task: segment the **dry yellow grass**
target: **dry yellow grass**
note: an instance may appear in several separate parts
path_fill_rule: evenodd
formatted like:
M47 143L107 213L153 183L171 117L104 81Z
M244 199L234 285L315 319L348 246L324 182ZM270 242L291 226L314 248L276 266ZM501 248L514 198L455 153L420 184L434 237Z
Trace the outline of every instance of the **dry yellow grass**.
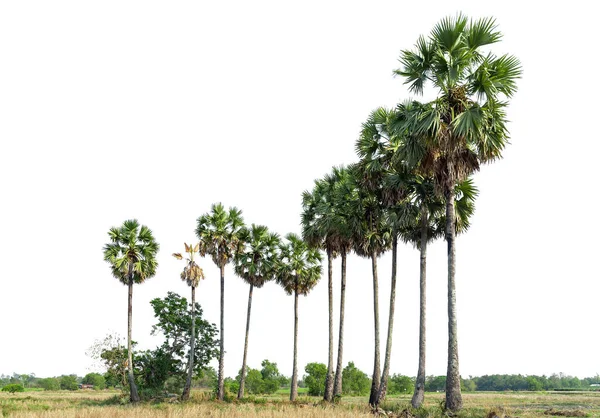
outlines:
M282 418L286 417L317 418L373 417L364 397L344 398L342 405L330 406L322 406L316 398L304 398L303 403L291 404L278 395L261 400L257 403L225 403L206 400L206 396L199 392L194 392L192 401L185 403L175 401L158 403L144 403L135 406L115 404L117 392L76 391L78 392L30 392L18 394L0 393L0 417L23 418L92 418L100 417L117 418L182 418L201 417ZM600 393L468 393L463 395L465 409L457 417L462 418L484 418L494 411L499 418L548 418L550 412L581 414L576 416L600 417ZM442 417L440 406L444 394L427 394L425 408L419 411L414 411L419 418L437 418ZM410 400L409 395L389 397L383 408L397 413L408 407Z

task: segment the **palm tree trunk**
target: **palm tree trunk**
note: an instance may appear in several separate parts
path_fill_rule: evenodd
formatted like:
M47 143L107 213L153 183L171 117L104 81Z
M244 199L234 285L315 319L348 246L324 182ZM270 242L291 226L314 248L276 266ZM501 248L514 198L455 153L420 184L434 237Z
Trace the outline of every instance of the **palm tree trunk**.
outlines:
M295 401L297 397L298 392L297 377L297 348L298 326L298 293L296 289L295 291L294 314L294 348L293 367L293 371L291 383L290 401Z
M415 390L411 402L413 408L418 408L423 404L424 398L425 376L426 348L426 265L428 233L427 234L428 218L427 204L423 203L421 207L421 222L420 263L420 320L419 343L419 357L418 372L416 380Z
M371 256L372 262L373 281L374 315L375 345L374 362L374 369L372 377L372 383L369 401L369 405L375 405L376 400L379 388L380 378L380 350L379 327L379 317L378 294L377 258L374 252Z
M133 280L131 277L128 286L128 332L127 337L128 349L128 377L130 389L130 401L135 403L140 401L140 399L135 382L133 371L132 338L132 304L133 284ZM132 265L130 265L130 278L131 275Z
M457 334L456 301L455 278L455 227L454 204L454 190L450 189L446 194L446 235L448 250L448 357L446 387L446 409L454 412L462 409L462 399L460 387L460 381Z
M217 396L218 400L224 400L224 266L220 266L220 279L221 283L220 294L220 346L219 362L218 381L218 389Z
M341 285L340 308L339 338L338 347L338 352L334 391L334 397L342 394L343 359L343 344L345 308L346 271L346 252L342 250L341 257Z
M195 337L195 286L191 287L192 322L191 326L190 347L190 353L189 360L187 377L185 386L182 395L182 400L188 400L190 396L191 389L194 364Z
M247 355L248 341L250 321L253 290L253 284L250 284L249 294L248 298L247 319L245 339L242 368L238 394L238 399L242 399L244 395L244 390L246 374Z
M328 361L328 365L324 395L324 400L330 402L332 401L332 397L334 380L333 359L333 265L333 256L332 252L329 248L327 251L328 263L328 281L329 303L329 340Z
M387 388L388 379L390 367L393 333L393 327L395 307L396 286L397 268L397 236L394 234L392 245L392 273L391 280L390 303L389 311L388 332L386 346L386 351L383 370L380 385L375 404L377 406L385 399Z

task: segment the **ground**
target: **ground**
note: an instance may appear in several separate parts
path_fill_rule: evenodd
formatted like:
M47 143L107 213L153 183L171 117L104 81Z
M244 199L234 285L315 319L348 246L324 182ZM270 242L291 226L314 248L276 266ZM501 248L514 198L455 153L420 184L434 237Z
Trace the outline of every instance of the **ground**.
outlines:
M246 403L209 401L207 392L194 391L190 402L182 403L175 400L168 402L149 402L134 406L120 404L118 391L69 391L41 392L37 391L16 394L0 393L0 417L23 418L27 417L46 418L94 418L98 417L121 418L150 418L167 417L171 418L212 417L292 417L311 418L374 417L367 405L367 397L345 397L339 406L322 405L317 398L304 396L295 404L290 404L285 393L266 397L252 398ZM494 393L463 393L464 409L457 417L464 418L509 418L526 418L558 416L575 416L600 417L600 392L516 392ZM382 408L391 417L411 417L426 418L443 417L440 406L444 394L427 392L425 407L408 415L402 412L410 405L410 395L390 396Z

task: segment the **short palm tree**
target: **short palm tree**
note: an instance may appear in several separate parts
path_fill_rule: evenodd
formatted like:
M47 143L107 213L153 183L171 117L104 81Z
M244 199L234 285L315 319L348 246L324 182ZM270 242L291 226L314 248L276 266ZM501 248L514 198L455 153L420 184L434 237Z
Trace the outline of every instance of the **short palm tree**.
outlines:
M182 400L188 400L190 395L191 386L194 366L195 340L195 291L201 279L205 278L203 270L197 264L194 260L194 255L199 252L199 244L191 245L184 243L185 251L190 256L185 258L186 265L180 275L181 279L187 283L191 288L191 297L192 319L190 339L190 350L187 377L182 396ZM174 253L173 256L181 261L184 258L181 253Z
M251 228L244 231L241 235L242 245L239 252L235 256L235 271L237 275L250 285L249 290L246 329L244 350L238 395L238 400L244 396L244 390L246 374L247 355L249 331L253 291L254 287L260 288L268 281L272 280L275 276L275 266L278 254L278 247L280 243L279 236L274 233L270 233L266 226L252 224Z
M225 267L240 250L242 244L241 237L245 228L240 209L233 207L226 211L222 203L212 204L211 211L199 217L197 221L196 234L200 241L200 253L202 256L209 255L220 270L220 279L221 283L220 292L220 346L218 380L217 396L219 400L224 400L224 279Z
M496 56L482 48L500 41L502 37L493 18L470 20L462 15L445 18L435 25L429 37L419 37L413 51L401 51L401 67L395 73L404 77L412 93L423 94L425 83L430 82L438 91L438 98L422 107L416 114L416 122L411 123L423 135L415 136L416 141L408 146L407 159L425 175L433 178L436 188L445 199L446 209L446 239L448 246L448 355L445 405L448 410L457 412L462 406L458 353L455 278L455 243L454 190L456 184L478 170L482 164L491 162L501 157L502 151L508 142L507 121L505 111L507 100L517 91L516 82L522 73L519 59L509 55Z
M297 351L298 329L298 295L307 295L316 285L320 279L322 270L321 261L321 255L318 249L312 248L296 234L291 233L286 235L287 242L280 245L280 258L277 264L277 281L288 295L294 294L294 344L293 371L291 383L290 401L296 401L298 390Z
M110 242L103 247L104 260L110 264L113 276L124 284L128 286L128 319L127 352L128 356L127 365L130 390L130 402L138 402L140 399L135 382L133 371L132 328L132 305L133 285L142 283L155 275L158 264L156 258L160 246L155 240L151 230L147 226L141 225L135 219L125 221L121 227L112 227L108 233Z

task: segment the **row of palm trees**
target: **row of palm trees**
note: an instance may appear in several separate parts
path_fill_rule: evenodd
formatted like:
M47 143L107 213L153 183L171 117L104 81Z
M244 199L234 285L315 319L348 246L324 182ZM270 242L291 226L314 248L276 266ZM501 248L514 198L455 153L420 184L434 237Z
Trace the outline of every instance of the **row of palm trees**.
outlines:
M396 278L396 252L399 239L420 249L420 312L419 365L412 403L415 408L423 403L425 377L426 315L426 263L427 243L444 235L448 246L448 356L445 406L453 412L462 407L458 356L455 281L455 236L468 228L477 191L470 177L483 164L499 159L508 139L506 113L507 100L516 92L516 80L522 75L519 61L511 55L496 56L482 48L500 41L502 36L492 18L473 20L459 15L443 19L434 27L429 37L419 37L414 49L402 51L400 59L401 67L394 73L404 78L410 92L421 95L428 83L437 89L437 97L430 102L406 101L391 109L380 108L372 112L363 126L355 147L360 161L348 167L334 167L331 173L316 181L313 190L304 193L302 223L304 237L311 246L324 250L327 254L329 287L329 356L325 400L330 401L341 392L340 377L343 351L344 301L346 282L346 256L352 249L358 256L370 258L372 263L374 299L374 366L369 404L377 406L385 396L389 372L393 330ZM380 350L377 257L387 250L392 250L392 272L388 331L383 372L380 372ZM333 333L332 262L339 254L342 265L338 356L334 377L333 354Z
M510 55L496 56L481 49L502 39L493 18L474 20L458 15L443 19L434 27L429 37L419 37L414 49L401 51L401 68L394 72L404 78L412 93L422 95L428 83L437 89L437 97L430 102L406 101L391 109L380 108L372 112L364 124L355 146L360 161L347 167L335 167L302 196L302 237L288 233L285 243L263 226L245 227L240 210L215 203L210 212L198 218L196 230L197 244L184 246L189 256L181 278L190 284L194 300L196 287L203 274L193 259L194 254L210 256L220 271L221 289L220 348L217 398L224 399L224 267L233 261L235 273L249 284L248 310L244 353L238 398L243 396L253 289L262 287L266 281L275 280L295 299L294 360L290 399L295 400L297 393L297 339L298 295L307 295L321 277L321 249L326 253L328 268L329 311L329 340L328 369L324 397L328 402L341 393L346 275L346 259L350 252L371 260L373 281L374 343L374 365L369 403L375 407L385 398L391 359L395 301L397 248L400 241L412 244L420 250L420 320L418 373L412 403L416 408L423 403L425 377L426 319L426 277L427 243L444 236L448 247L448 359L445 406L453 412L462 407L458 358L455 282L455 236L468 229L477 191L470 176L484 164L499 158L508 140L506 102L516 91L516 80L522 75L519 61ZM127 220L121 228L112 228L109 234L111 241L105 248L105 258L111 265L114 276L129 286L128 332L129 374L132 402L139 400L133 377L131 354L131 304L132 286L153 275L156 268L155 256L158 249L149 229ZM390 306L384 365L381 371L377 263L380 256L391 249L392 255ZM337 360L334 368L332 261L339 256L341 260L340 315ZM184 396L188 396L192 377L189 373ZM193 359L191 354L189 364L192 371Z

